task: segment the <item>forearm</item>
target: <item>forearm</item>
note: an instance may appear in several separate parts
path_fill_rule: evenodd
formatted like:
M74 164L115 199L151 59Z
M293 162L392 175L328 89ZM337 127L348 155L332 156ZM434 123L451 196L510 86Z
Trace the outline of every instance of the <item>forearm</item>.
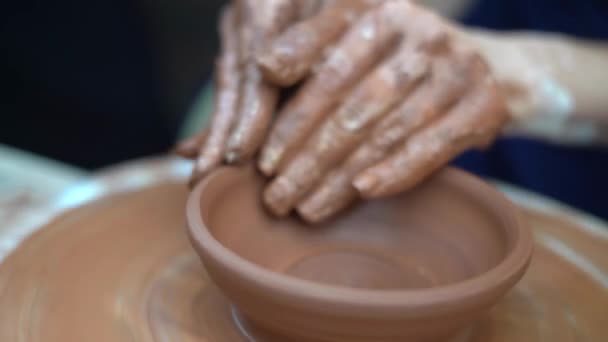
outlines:
M506 96L514 124L526 133L564 142L581 143L595 142L606 139L605 130L608 124L608 92L604 83L608 78L608 44L581 40L563 35L531 32L505 33L467 30L462 36L466 39L470 39L489 63Z
M538 101L546 101L538 104L545 113L537 113L551 115L550 111L564 112L563 115L573 115L580 118L602 121L608 121L608 93L604 84L608 78L608 44L581 40L561 35L525 32L512 34L491 33L486 31L468 31L482 54L490 64L499 81L511 86L521 86L534 85L537 89L519 89L536 93L528 96L538 97ZM533 115L536 113L515 113L519 115Z

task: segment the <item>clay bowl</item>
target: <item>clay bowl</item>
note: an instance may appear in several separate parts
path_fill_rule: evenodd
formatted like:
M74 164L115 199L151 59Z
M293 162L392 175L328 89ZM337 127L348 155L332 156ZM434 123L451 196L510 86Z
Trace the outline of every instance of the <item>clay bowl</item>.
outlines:
M332 221L316 226L309 226L296 218L276 219L267 213L260 201L260 193L265 181L250 168L224 168L213 173L193 190L187 203L187 217L191 241L212 279L234 305L233 315L237 326L243 329L243 334L258 341L427 341L462 340L476 319L492 306L523 276L530 260L533 247L531 234L523 225L516 210L503 196L480 180L462 171L450 168L443 170L413 190L392 198L362 202Z

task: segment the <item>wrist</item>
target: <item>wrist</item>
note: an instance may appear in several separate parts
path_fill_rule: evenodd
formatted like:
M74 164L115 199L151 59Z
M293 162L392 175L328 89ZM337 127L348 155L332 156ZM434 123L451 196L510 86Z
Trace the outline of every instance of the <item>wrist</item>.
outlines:
M575 97L573 92L560 77L563 68L568 68L569 60L573 58L573 51L560 37L552 35L543 35L542 43L533 33L506 35L501 35L478 31L467 31L462 34L479 52L488 64L503 94L512 121L504 132L508 134L531 136L559 143L578 144L596 143L602 135L600 126L594 122L575 119Z
M561 121L566 120L574 113L574 100L571 91L556 77L551 61L547 61L548 46L540 47L530 41L528 35L500 35L477 31L472 31L466 34L471 38L469 40L484 58L490 67L495 78L502 90L514 121L526 120L536 117L546 117ZM548 50L553 50L559 47L554 45Z

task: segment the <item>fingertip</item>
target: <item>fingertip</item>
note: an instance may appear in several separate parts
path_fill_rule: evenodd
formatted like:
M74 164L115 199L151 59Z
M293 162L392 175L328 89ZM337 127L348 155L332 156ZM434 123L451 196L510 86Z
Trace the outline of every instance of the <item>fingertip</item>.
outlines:
M195 158L197 153L197 149L192 146L189 142L183 142L173 147L169 152L170 154L174 154L183 158L189 159L193 159Z
M276 147L271 146L263 149L258 162L258 167L261 172L266 176L271 176L275 174L278 165L282 155L281 149Z
M287 71L284 63L271 51L272 52L263 53L255 58L265 80L272 84L283 87L288 87L293 85L299 80Z
M319 205L319 201L315 197L316 193L302 201L296 206L296 210L300 217L305 221L312 224L320 222L323 218L323 214L320 209Z
M306 200L299 204L296 208L296 210L301 218L306 222L310 224L316 224L320 223L329 219L336 214L343 206L334 206L329 204L324 201L314 200Z
M320 215L318 211L311 210L304 205L304 206L301 205L295 208L299 216L307 223L313 225L319 223L323 221L323 217Z
M250 147L251 141L247 142L236 139L230 139L227 145L226 152L224 156L224 160L229 164L234 164L243 163L249 159L254 153L255 149Z
M197 159L193 168L189 183L189 186L192 188L201 180L211 173L220 163L214 159L208 157L203 155Z
M293 190L290 182L283 178L279 177L272 182L264 191L263 198L264 203L273 214L279 217L283 217L287 215L292 208L291 200L290 198Z
M185 139L179 142L171 148L170 152L172 153L188 159L192 159L196 158L199 152L204 139L201 139L201 136L196 135Z
M206 174L195 169L193 169L190 177L188 181L188 188L191 190L203 179L205 178Z
M258 169L264 176L269 177L273 176L274 175L274 171L271 166L267 163L260 159L257 164Z
M361 195L366 198L376 197L379 190L381 180L377 174L373 171L365 171L353 179L353 185Z

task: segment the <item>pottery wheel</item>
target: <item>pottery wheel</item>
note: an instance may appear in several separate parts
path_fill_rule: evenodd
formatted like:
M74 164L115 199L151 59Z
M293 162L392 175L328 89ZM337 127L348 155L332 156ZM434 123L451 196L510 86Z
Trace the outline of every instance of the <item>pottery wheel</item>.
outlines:
M116 341L247 341L235 320L229 304L209 279L186 239L184 209L186 190L178 181L149 186L136 191L108 196L65 213L23 242L0 266L0 341L47 342ZM485 317L475 325L463 340L481 342L504 341L608 341L608 235L606 231L583 228L564 217L556 217L528 210L525 215L535 232L537 246L531 267L522 281Z

